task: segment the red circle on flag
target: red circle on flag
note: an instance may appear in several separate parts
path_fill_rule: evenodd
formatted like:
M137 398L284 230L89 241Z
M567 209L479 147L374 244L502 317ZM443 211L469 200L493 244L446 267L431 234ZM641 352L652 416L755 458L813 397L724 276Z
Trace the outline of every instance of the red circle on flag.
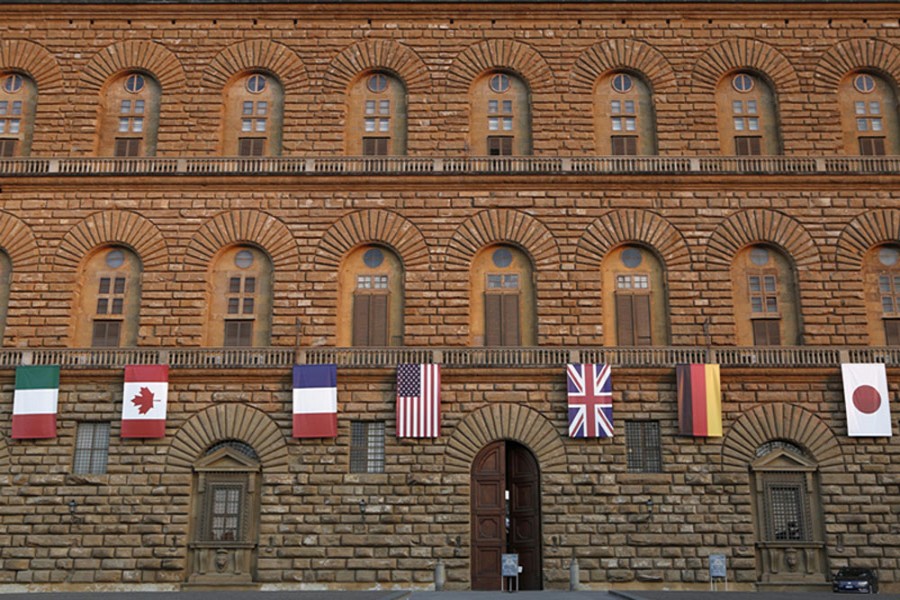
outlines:
M856 388L853 393L852 398L853 403L857 410L866 414L872 414L878 411L881 405L881 398L879 393L874 387L867 385L863 385Z

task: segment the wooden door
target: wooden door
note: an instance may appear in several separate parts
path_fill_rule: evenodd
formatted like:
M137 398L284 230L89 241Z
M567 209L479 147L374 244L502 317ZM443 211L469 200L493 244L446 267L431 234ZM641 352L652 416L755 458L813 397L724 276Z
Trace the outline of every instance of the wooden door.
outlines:
M486 446L478 455L473 463L471 489L472 523L471 546L471 577L473 590L499 590L501 586L501 555L505 553L518 553L523 572L519 582L521 590L540 590L542 585L540 495L539 474L535 458L527 448L513 442L497 441Z

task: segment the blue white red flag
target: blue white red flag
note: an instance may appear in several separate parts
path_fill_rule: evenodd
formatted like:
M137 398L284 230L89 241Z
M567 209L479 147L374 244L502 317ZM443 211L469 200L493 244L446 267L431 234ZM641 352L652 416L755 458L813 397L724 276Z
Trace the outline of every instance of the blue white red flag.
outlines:
M293 365L293 438L326 438L337 437L337 365Z
M573 438L605 438L614 436L612 408L611 369L608 364L568 364L567 368L568 398L569 436Z
M435 438L440 436L440 366L432 364L403 364L398 366L397 377L397 437Z

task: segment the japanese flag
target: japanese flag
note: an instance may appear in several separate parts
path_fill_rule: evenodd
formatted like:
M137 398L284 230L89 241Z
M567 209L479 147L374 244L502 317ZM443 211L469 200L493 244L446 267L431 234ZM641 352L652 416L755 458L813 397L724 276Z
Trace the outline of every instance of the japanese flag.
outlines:
M892 435L886 372L885 364L842 364L842 371L845 403L849 436L860 437L888 437Z

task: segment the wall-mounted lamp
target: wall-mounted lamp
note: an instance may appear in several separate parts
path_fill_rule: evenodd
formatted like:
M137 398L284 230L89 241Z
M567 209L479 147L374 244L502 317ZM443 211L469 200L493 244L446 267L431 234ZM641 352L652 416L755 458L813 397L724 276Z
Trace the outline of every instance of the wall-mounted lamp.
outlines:
M839 554L843 552L845 548L844 549L843 535L840 533L838 533L837 536L836 550Z
M646 506L646 511L647 515L652 515L654 511L654 504L652 499L648 499L645 504Z
M77 502L73 499L68 502L68 507L70 515L74 516L76 512L77 508Z
M359 501L359 509L361 514L363 514L366 512L367 504L364 498Z

